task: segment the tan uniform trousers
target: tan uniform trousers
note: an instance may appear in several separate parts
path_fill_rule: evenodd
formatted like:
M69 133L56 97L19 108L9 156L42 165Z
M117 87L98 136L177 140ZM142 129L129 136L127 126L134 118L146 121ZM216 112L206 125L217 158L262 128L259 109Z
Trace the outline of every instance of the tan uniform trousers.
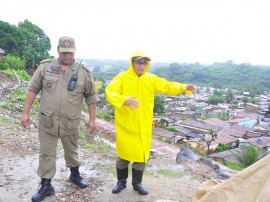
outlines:
M39 158L39 164L37 173L40 178L52 179L55 175L56 173L56 160L57 148L58 140L60 137L64 150L64 157L66 162L66 166L69 167L75 167L80 166L81 163L79 162L78 153L78 146L77 142L79 137L76 133L76 135L70 135L62 136L52 135L49 133L39 130L40 151Z
M116 161L116 164L117 168L122 169L127 168L129 165L130 161L125 160L120 158L119 156ZM133 162L132 167L133 168L137 170L144 170L146 166L146 163L144 162Z

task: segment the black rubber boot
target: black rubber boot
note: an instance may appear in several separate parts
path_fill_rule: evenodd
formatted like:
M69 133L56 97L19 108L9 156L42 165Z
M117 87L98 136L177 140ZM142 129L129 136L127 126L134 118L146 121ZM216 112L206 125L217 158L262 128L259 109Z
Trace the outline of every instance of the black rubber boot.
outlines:
M73 183L78 186L78 187L83 189L84 188L88 187L88 183L81 177L79 171L79 167L71 167L70 169L71 173L69 179L69 181Z
M148 190L142 186L144 185L140 184L142 183L143 172L145 171L141 170L137 170L133 168L132 169L132 182L133 188L134 190L139 192L142 195L146 195L148 194Z
M55 191L52 185L51 184L51 179L47 179L43 178L42 177L41 186L37 193L32 196L31 200L34 202L39 202L43 200L46 196L51 196L49 195L55 194Z
M112 193L115 194L121 192L122 189L126 188L126 186L128 175L128 167L123 169L116 168L117 170L117 177L118 181L116 186L113 188Z

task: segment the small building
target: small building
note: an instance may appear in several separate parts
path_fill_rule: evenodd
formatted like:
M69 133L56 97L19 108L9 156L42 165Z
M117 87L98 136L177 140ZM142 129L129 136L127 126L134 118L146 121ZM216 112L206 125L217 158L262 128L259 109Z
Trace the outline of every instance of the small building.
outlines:
M257 114L259 111L259 106L255 104L250 103L246 103L245 110L249 112Z
M270 149L270 137L268 137L262 136L264 137L259 137L246 139L242 139L242 141L240 141L240 145L242 146L243 145L252 145L256 147L256 148L263 149L266 151L269 151Z

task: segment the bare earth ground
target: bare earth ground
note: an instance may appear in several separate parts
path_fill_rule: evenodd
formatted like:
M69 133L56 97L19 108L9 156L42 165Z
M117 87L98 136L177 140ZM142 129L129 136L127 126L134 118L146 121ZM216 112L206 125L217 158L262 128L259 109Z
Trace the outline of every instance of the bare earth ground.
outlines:
M58 144L57 171L55 178L52 180L52 184L55 188L56 194L45 199L43 201L47 202L70 201L98 201L102 202L117 201L121 202L169 200L186 202L191 200L192 196L202 182L216 176L214 172L206 166L202 164L191 162L186 162L183 164L175 164L176 155L180 149L171 145L153 140L152 148L153 152L147 166L143 181L144 186L149 189L149 195L145 196L140 195L132 189L130 172L128 180L127 188L118 194L112 194L111 191L116 182L115 163L116 153L114 148L103 142L109 140L113 146L115 134L113 124L101 120L97 120L97 127L100 132L100 136L104 141L100 142L90 137L90 144L84 139L79 139L80 149L80 157L83 163L80 169L82 176L89 182L89 187L83 190L68 182L69 171L65 166L63 155L63 151L61 143ZM15 99L17 106L16 110L0 108L0 202L10 202L31 201L31 196L37 191L40 180L36 173L38 162L38 153L39 147L37 131L37 121L33 119L31 129L23 129L20 125L20 121L21 111L23 103ZM8 91L6 87L11 84L15 85L16 80L11 80L0 73L1 82L0 89L0 104L8 100ZM6 85L3 87L4 81Z

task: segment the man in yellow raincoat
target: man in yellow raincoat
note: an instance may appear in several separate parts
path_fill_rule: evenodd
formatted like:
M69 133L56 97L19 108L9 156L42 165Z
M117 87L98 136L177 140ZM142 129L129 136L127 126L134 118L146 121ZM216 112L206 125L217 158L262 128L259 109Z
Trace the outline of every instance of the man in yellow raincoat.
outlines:
M147 189L142 186L142 178L146 163L150 155L150 151L152 134L152 125L154 102L154 95L159 94L178 95L184 92L192 94L191 93L196 91L196 87L191 84L188 85L175 82L170 82L153 74L147 72L150 64L150 58L146 56L143 51L135 51L132 55L128 70L120 73L116 76L106 88L106 98L115 108L116 142L116 148L118 156L116 163L117 175L118 180L117 184L112 191L113 194L118 193L125 188L128 176L128 166L130 162L133 162L132 167L132 181L133 189L143 195L147 195L148 193Z

